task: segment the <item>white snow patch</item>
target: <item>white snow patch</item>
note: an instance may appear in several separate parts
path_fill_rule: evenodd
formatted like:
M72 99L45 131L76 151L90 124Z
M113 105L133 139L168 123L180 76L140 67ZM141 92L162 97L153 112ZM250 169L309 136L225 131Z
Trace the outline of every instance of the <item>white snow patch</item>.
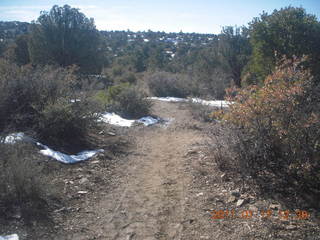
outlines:
M150 116L145 117L135 120L130 120L123 118L120 116L114 113L107 113L109 112L102 114L101 118L100 116L100 121L113 125L115 125L123 127L131 127L136 123L141 123L147 126L153 125L159 122L159 119L154 118Z
M100 121L102 121L109 124L114 125L125 127L131 127L135 122L135 120L131 120L125 119L118 115L114 113L107 113L109 112L102 114L101 118L100 116Z
M36 143L36 140L32 138L25 135L24 133L20 132L18 133L14 133L10 134L4 138L3 143L8 144L14 144L19 141L22 141L32 143Z
M0 240L19 240L19 236L16 234L11 234L13 235L1 236L0 235Z
M170 102L186 102L189 100L185 98L169 97L148 97L148 99L155 100Z
M155 124L159 122L159 119L156 119L152 117L148 116L146 117L144 117L137 120L137 122L142 123L146 126L154 125Z
M221 100L205 100L197 98L193 98L190 100L194 103L198 103L204 105L206 105L214 107L228 108L231 103L232 105L232 102Z
M191 101L191 102L209 106L216 107L228 108L229 106L229 105L233 104L232 102L221 100L205 100L198 98L185 98L167 97L150 97L147 99L156 100L170 102L186 102Z
M84 151L81 152L75 155L70 155L62 153L58 151L55 151L51 149L47 146L39 142L38 142L34 139L25 135L25 134L21 132L19 133L15 133L11 134L6 137L5 137L3 142L6 144L14 144L19 141L27 142L35 144L44 149L40 150L41 155L42 154L48 156L54 159L63 163L68 164L76 163L82 161L84 161L92 157L96 154L104 151L103 149Z
M44 147L46 149L40 150L40 153L44 155L55 159L60 162L67 164L71 164L86 160L92 157L96 154L104 151L103 149L86 151L83 151L75 155L70 155L62 153L58 151L55 151L46 146L41 144L40 146Z

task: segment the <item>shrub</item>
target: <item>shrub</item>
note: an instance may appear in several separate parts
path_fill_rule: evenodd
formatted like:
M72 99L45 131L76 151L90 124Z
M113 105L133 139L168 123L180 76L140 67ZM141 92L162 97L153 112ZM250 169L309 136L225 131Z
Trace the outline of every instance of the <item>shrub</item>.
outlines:
M214 110L214 108L210 106L203 105L194 103L190 103L190 107L192 115L194 118L200 121L209 122L213 121L212 114L212 113Z
M65 143L71 145L76 138L78 143L82 141L84 143L89 129L95 125L95 121L97 118L94 109L96 109L91 102L87 103L83 101L74 103L67 102L64 100L45 106L40 113L38 124L37 123L36 128L38 135L39 139L54 145L60 145Z
M229 99L235 102L230 108L228 112L224 114L223 118L228 123L238 127L241 132L238 161L245 171L255 176L271 172L279 178L285 179L289 182L294 183L305 189L319 189L320 175L318 170L320 166L320 93L319 95L320 86L311 75L300 67L301 61L296 60L290 61L287 60L271 75L266 78L264 86L260 87L252 86L239 91L238 95Z
M0 149L1 153L0 158L0 216L5 217L18 210L21 212L23 218L28 218L33 217L39 214L44 214L43 209L45 205L44 195L49 184L40 176L41 168L37 162L38 155L34 154L34 150L30 145L18 144L13 145L0 143Z
M149 114L151 110L152 104L150 100L146 99L146 95L135 87L133 87L127 84L120 84L109 88L107 93L107 97L109 105L109 111L113 111L119 114L124 117L129 118L138 118L143 117Z
M192 93L192 90L195 91L195 88L193 88L192 82L189 78L185 76L180 74L176 74L165 72L156 72L146 77L146 80L148 83L149 88L151 93L158 97L182 97L180 98L186 97Z
M134 73L130 72L126 72L119 80L121 83L125 83L134 84L137 82L137 79Z
M116 106L119 110L119 111L124 117L133 118L140 118L146 116L150 114L151 108L152 105L150 100L146 99L146 95L141 92L136 88L127 88L119 94L116 98Z
M64 141L72 141L76 138L83 137L88 127L93 124L93 114L97 109L92 107L87 97L78 93L77 88L79 79L74 73L74 69L68 69L56 68L48 66L40 68L34 68L30 66L19 67L2 60L0 62L0 131L35 131L38 138L50 141L56 138L61 138L53 142ZM73 103L71 101L79 98L82 101Z

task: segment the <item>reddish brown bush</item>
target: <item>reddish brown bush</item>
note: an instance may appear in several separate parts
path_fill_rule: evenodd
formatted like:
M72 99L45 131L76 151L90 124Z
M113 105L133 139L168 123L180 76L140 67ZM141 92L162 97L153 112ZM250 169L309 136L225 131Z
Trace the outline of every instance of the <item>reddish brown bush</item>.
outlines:
M230 108L228 112L219 116L228 123L239 128L242 135L241 134L238 150L242 152L237 159L241 166L246 167L245 171L255 175L271 172L277 176L288 180L306 189L314 189L319 188L320 174L318 170L320 166L320 87L316 80L311 76L309 72L301 68L302 61L294 60L286 60L278 67L274 73L266 78L264 86L260 87L256 86L251 86L241 90L240 89L237 95L228 98L235 103Z

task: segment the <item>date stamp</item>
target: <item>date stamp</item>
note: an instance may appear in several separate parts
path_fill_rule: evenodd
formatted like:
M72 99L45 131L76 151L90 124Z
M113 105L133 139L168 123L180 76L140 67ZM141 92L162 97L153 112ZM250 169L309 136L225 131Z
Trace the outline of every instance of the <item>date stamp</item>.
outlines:
M245 210L237 211L233 209L229 210L214 210L210 212L211 216L211 219L216 220L237 219L251 219L255 217L264 218L278 218L281 220L308 220L310 217L310 213L304 210L297 210L293 211L287 210L275 210L267 209L255 211L249 210Z

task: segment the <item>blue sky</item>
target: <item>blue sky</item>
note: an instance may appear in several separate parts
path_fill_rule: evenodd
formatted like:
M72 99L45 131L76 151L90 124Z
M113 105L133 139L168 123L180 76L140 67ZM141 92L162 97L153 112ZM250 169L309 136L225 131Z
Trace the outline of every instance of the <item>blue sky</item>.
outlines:
M266 1L252 0L161 0L92 0L88 1L84 0L0 0L0 21L11 21L16 20L29 22L36 19L42 10L50 10L51 7L56 4L60 6L66 4L79 8L88 17L94 17L97 28L101 30L125 30L129 29L134 31L143 30L147 30L173 32L177 32L181 30L185 32L213 33L219 33L222 26L233 25L241 26L245 25L264 11L271 13L274 9L279 9L286 6L301 6L306 8L307 12L316 15L320 20L320 4L319 0L270 0Z

